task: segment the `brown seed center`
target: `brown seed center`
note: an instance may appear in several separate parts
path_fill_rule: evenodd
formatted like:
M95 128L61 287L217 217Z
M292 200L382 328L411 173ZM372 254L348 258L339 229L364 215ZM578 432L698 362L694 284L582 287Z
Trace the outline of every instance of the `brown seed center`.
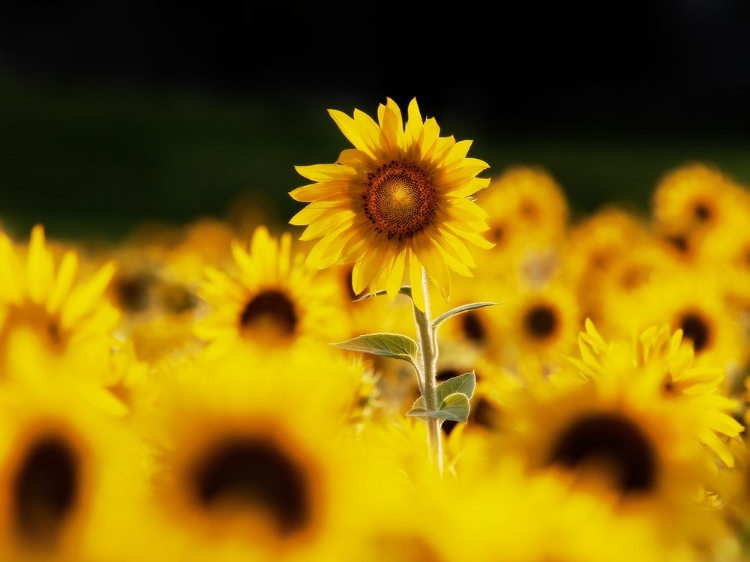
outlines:
M284 292L274 289L268 289L260 292L249 301L241 313L239 321L242 331L248 333L260 333L269 330L278 335L293 336L298 320L297 314L294 304Z
M437 206L437 195L430 177L424 169L411 162L403 160L389 162L368 174L368 179L363 196L363 205L365 214L373 224L377 232L385 233L389 239L396 237L400 240L414 236L430 224L435 214Z
M613 413L597 413L574 421L560 436L548 460L548 464L557 464L572 468L584 467L588 464L595 463L599 466L612 470L615 484L624 493L648 492L656 485L657 475L657 460L655 452L649 440L642 430L629 420Z
M690 313L683 315L680 321L680 327L683 331L684 338L692 342L695 353L699 353L709 345L711 333L708 324L704 318L698 314L694 313Z
M74 508L78 493L79 466L75 454L66 442L56 436L46 436L32 445L15 476L13 491L14 512L19 536L25 541L38 547L53 547L62 531L66 519Z
M527 332L532 338L540 340L547 338L554 334L558 325L558 319L556 313L549 306L540 304L534 306L528 310L524 316L523 324Z
M304 470L271 440L255 437L236 436L214 445L196 465L191 475L196 501L207 510L217 505L229 505L240 510L244 507L254 509L260 508L269 514L281 535L291 534L304 529L311 518L311 501L309 486Z

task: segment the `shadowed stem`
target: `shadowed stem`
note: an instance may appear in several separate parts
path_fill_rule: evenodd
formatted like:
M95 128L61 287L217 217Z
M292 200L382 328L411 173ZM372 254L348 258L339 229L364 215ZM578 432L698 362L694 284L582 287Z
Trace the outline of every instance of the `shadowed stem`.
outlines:
M421 311L413 304L413 311L418 333L420 355L422 360L421 387L426 409L435 412L438 408L436 390L437 383L436 378L437 370L438 348L435 333L431 326L428 286L428 276L426 271L423 267L422 276L425 310ZM443 473L442 433L440 429L440 420L429 416L426 420L428 432L428 443L430 456L441 474Z

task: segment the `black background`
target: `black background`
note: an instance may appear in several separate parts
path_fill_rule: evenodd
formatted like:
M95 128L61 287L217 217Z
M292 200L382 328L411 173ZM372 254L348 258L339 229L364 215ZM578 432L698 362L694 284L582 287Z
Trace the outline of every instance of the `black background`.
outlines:
M185 221L202 214L223 214L233 197L254 192L271 194L282 222L293 209L286 193L301 183L292 166L332 161L348 145L325 113L331 107L350 113L356 107L374 116L377 105L390 96L403 107L415 96L424 116L436 116L444 134L474 139L473 155L487 160L496 174L507 164L524 160L547 166L568 190L573 205L585 213L608 200L624 200L643 207L659 174L686 160L709 160L743 181L750 181L750 168L742 157L750 143L750 3L745 0L677 0L670 2L603 2L591 4L533 2L428 4L322 3L301 6L285 3L206 4L191 8L142 2L71 3L10 1L0 8L0 133L0 200L7 222L21 228L42 220L61 233L120 236L144 220Z

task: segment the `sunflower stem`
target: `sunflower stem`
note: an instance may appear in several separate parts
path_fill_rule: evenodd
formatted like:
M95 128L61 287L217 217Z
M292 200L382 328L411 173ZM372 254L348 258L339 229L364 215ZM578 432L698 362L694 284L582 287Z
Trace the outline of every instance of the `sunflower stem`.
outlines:
M424 300L424 311L413 305L414 316L418 334L419 349L422 362L420 387L427 411L434 411L438 409L436 389L437 385L436 375L437 371L438 348L434 330L431 325L428 286L428 276L426 271L423 267L422 277ZM442 434L440 428L441 420L429 416L426 420L428 432L428 445L430 455L438 470L442 475L443 469Z

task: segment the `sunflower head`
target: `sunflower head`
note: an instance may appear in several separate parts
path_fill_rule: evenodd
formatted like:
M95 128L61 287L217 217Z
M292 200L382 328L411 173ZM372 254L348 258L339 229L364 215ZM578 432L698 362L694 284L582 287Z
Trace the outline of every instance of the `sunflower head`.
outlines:
M37 224L32 230L28 246L17 245L5 234L0 232L0 277L3 281L0 290L0 362L6 367L19 358L15 339L19 336L25 338L29 335L39 341L39 350L51 359L64 361L89 357L107 353L114 340L113 333L120 319L119 311L106 300L103 296L116 270L115 264L111 261L103 265L87 279L78 279L82 261L79 252L47 243L43 226Z
M291 225L307 225L300 240L319 240L308 255L308 263L322 269L338 264L354 263L352 283L354 293L386 289L392 300L406 279L411 285L417 306L424 309L423 268L447 298L450 291L450 269L468 277L475 264L466 242L485 248L493 246L478 233L487 230L486 214L470 197L488 185L489 179L478 178L477 174L489 167L484 161L466 157L472 141L457 141L452 137L442 137L434 117L423 120L415 98L408 106L408 120L404 122L400 108L391 98L378 107L378 121L356 109L352 118L338 110L328 110L331 116L354 148L342 151L336 163L296 167L299 174L314 182L291 191L291 198L309 204L291 219Z

